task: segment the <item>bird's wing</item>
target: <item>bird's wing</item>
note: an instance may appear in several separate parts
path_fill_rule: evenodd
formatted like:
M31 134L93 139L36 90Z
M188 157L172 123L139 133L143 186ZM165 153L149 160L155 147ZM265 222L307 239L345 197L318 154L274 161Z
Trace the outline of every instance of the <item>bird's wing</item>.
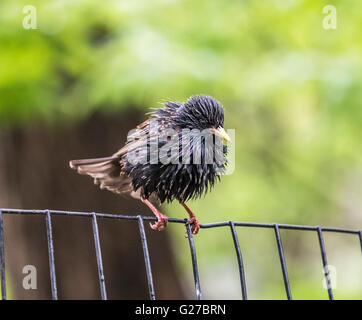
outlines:
M150 123L150 118L137 126L136 129L128 134L127 139L128 140L124 146L122 148L112 155L112 157L116 157L121 158L129 152L131 152L141 147L146 144L147 144L147 140L150 135L149 125Z
M122 174L121 169L121 164L118 157L112 156L111 157L103 158L88 159L76 160L70 161L70 167L76 170L79 174L88 175L94 178L94 183L100 186L101 189L107 189L115 193L119 193L130 192L133 190L131 183L131 179Z
M70 167L76 170L79 174L88 175L94 178L94 183L99 185L101 189L107 189L115 193L133 192L132 178L121 171L127 160L127 155L132 155L132 152L137 151L137 158L145 157L147 158L149 151L149 144L152 139L157 139L164 128L164 123L160 121L161 120L154 116L138 125L134 131L128 135L126 144L119 150L110 157L89 159L74 160L70 161ZM151 119L159 122L155 130L150 130L150 123Z
M125 145L118 151L112 157L118 157L122 161L127 159L127 155L131 157L135 157L135 151L137 151L137 158L139 159L143 158L145 159L149 158L150 146L153 142L157 147L162 141L158 138L161 138L163 130L169 125L168 123L155 117L151 117L151 118L145 121L136 127L136 129L128 134L127 141ZM154 126L150 124L150 121L156 121Z
M129 193L133 191L133 187L131 181L131 177L126 176L122 171L124 164L123 160L127 153L137 150L141 150L141 152L147 149L147 137L150 137L149 126L149 119L139 125L132 135L129 135L128 139L129 141L118 151L110 157L89 159L73 160L69 162L70 168L77 170L78 174L88 175L94 178L94 183L100 186L101 189L107 189L115 193Z

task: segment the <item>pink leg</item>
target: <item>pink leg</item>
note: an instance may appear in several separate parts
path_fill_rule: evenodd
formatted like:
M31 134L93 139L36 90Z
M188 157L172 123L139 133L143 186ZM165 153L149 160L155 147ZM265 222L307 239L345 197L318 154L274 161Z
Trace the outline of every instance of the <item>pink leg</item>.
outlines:
M200 226L199 222L197 221L196 217L193 213L188 207L185 203L181 202L180 203L185 209L188 213L190 217L190 218L187 223L191 225L191 229L193 234L197 234L199 232Z
M150 223L151 228L158 231L161 231L165 229L168 223L168 217L160 212L158 210L149 200L140 198L142 199L140 200L149 207L157 218L157 222L154 224L153 225Z

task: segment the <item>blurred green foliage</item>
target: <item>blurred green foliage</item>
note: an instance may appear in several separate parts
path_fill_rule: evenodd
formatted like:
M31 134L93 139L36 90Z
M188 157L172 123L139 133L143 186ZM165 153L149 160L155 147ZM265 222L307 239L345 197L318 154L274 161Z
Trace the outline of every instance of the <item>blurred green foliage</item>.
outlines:
M166 99L185 101L192 94L207 94L215 96L226 108L226 128L235 128L236 164L234 174L224 177L211 194L190 204L202 222L229 220L332 225L355 228L361 226L362 193L362 110L361 45L362 15L361 4L355 0L332 1L337 9L337 30L323 29L323 8L330 1L296 0L248 1L181 1L175 0L89 1L31 1L37 10L37 30L24 30L22 9L29 1L2 0L0 4L0 127L16 126L39 120L54 123L74 123L99 109L106 113L116 112L123 108L147 109ZM201 273L208 275L200 280L207 284L205 297L216 298L222 293L225 298L239 298L237 265L229 231L201 231L196 240ZM267 232L238 229L241 246L244 251L248 286L251 298L285 298L274 237ZM317 239L312 237L307 242L305 233L285 233L286 252L295 298L327 298L326 291L322 287L322 273ZM333 246L327 246L339 267L336 297L362 297L361 261L359 256L349 261L343 252L359 251L358 238L330 240ZM188 249L185 241L183 251L177 255L180 269L191 278ZM174 246L179 250L183 230L171 226L169 231L175 234ZM185 216L177 204L165 208L171 216Z

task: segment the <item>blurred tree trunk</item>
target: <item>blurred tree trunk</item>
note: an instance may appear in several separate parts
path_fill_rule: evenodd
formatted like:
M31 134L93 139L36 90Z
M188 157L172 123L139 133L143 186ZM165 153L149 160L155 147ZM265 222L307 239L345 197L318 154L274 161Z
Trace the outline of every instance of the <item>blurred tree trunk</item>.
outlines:
M138 113L123 113L112 117L96 115L84 122L73 126L50 128L44 125L39 125L21 129L15 129L0 133L0 207L32 209L50 209L114 213L132 215L142 214L152 215L139 201L113 194L94 186L91 177L81 176L69 168L68 161L72 159L108 156L120 148L126 140L127 132L143 119ZM16 299L51 299L45 221L43 216L8 215L4 214L6 268L9 294ZM58 293L59 299L99 299L100 294L91 219L80 217L52 216ZM148 299L147 282L143 254L137 222L111 219L98 219L107 293L109 299ZM155 232L145 225L149 246L156 294L156 298L165 299L180 299L184 298L174 264L167 232ZM37 290L25 290L21 284L25 276L22 272L24 265L34 265L37 269Z

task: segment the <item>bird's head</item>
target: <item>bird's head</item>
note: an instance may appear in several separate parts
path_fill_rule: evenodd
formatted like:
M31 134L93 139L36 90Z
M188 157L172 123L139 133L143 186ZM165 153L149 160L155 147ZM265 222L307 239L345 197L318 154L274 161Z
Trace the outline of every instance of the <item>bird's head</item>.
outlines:
M212 133L218 136L227 141L231 141L231 139L223 128L224 124L224 110L221 104L217 100L210 96L199 95L190 97L177 111L174 120L178 126L192 130L192 129L196 129L201 131L206 129L210 129Z

